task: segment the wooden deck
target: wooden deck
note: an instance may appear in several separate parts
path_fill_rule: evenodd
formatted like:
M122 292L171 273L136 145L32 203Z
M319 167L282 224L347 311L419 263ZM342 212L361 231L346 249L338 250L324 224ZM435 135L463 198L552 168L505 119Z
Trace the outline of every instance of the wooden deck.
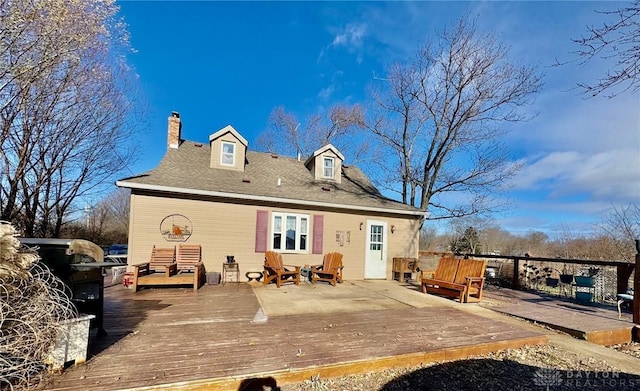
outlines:
M463 358L482 353L531 344L544 344L548 340L543 334L469 313L447 306L414 307L405 304L381 310L358 310L356 305L350 312L316 313L311 312L282 316L265 316L251 285L244 283L221 286L206 285L196 292L178 288L149 289L135 293L118 285L105 289L105 327L109 335L98 340L93 335L90 344L90 359L83 365L69 368L62 374L52 376L45 389L52 390L187 389L237 389L243 379L273 376L280 385L310 378L315 375L326 377L371 371L392 367ZM308 284L308 288L336 292L345 285L334 287ZM274 286L260 286L264 289L279 289ZM309 306L317 305L310 296ZM290 289L308 289L302 285Z
M569 334L577 338L605 346L631 342L634 325L631 321L631 314L624 312L622 318L618 320L618 313L615 306L592 303L581 303L574 300L556 296L542 295L508 289L497 289L493 288L485 291L485 300L482 305L493 310L545 325L549 327Z

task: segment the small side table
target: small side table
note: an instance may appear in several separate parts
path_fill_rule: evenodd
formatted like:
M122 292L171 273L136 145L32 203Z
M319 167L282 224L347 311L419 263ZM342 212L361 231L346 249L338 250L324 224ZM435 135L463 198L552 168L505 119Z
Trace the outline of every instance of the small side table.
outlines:
M240 283L239 277L240 273L239 268L239 264L235 262L231 263L223 263L222 271L223 269L222 278L222 286L227 282L233 282Z

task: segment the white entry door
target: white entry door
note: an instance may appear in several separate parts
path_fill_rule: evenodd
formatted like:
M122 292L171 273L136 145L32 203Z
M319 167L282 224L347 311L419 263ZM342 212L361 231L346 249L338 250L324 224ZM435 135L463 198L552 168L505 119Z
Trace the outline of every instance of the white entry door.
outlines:
M386 238L387 226L386 222L378 221L367 221L367 236L365 254L365 268L364 275L365 279L385 279L387 270L387 253L386 246L387 242Z

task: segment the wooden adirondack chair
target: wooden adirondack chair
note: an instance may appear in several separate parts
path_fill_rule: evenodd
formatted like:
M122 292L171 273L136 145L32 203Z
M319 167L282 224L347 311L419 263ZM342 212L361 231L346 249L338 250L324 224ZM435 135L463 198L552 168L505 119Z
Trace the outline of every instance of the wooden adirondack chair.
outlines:
M283 282L292 282L299 286L300 276L300 266L284 265L281 254L271 251L267 251L265 254L264 269L263 273L264 277L263 283L266 285L275 280L277 287L279 288ZM294 271L290 269L294 267Z
M323 265L311 266L312 283L319 281L325 281L330 283L334 286L336 286L336 282L342 283L342 272L343 266L342 262L343 254L336 252L326 253L323 259Z

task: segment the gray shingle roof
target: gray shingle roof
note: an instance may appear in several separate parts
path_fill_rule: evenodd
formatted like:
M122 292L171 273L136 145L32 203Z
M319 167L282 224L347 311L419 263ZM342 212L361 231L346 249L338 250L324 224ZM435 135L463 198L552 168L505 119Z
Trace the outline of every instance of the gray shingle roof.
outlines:
M389 212L394 211L405 214L421 214L418 209L382 196L368 179L358 168L351 166L343 166L342 183L314 180L313 175L305 166L303 161L292 158L251 151L247 151L245 172L210 168L210 145L183 141L178 149L169 149L159 164L155 169L143 174L118 181L118 186L134 188L144 188L162 191L170 191L180 189L182 193L206 194L211 193L224 193L241 198L259 198L277 199L283 202L341 206L348 206L353 209L383 209Z

